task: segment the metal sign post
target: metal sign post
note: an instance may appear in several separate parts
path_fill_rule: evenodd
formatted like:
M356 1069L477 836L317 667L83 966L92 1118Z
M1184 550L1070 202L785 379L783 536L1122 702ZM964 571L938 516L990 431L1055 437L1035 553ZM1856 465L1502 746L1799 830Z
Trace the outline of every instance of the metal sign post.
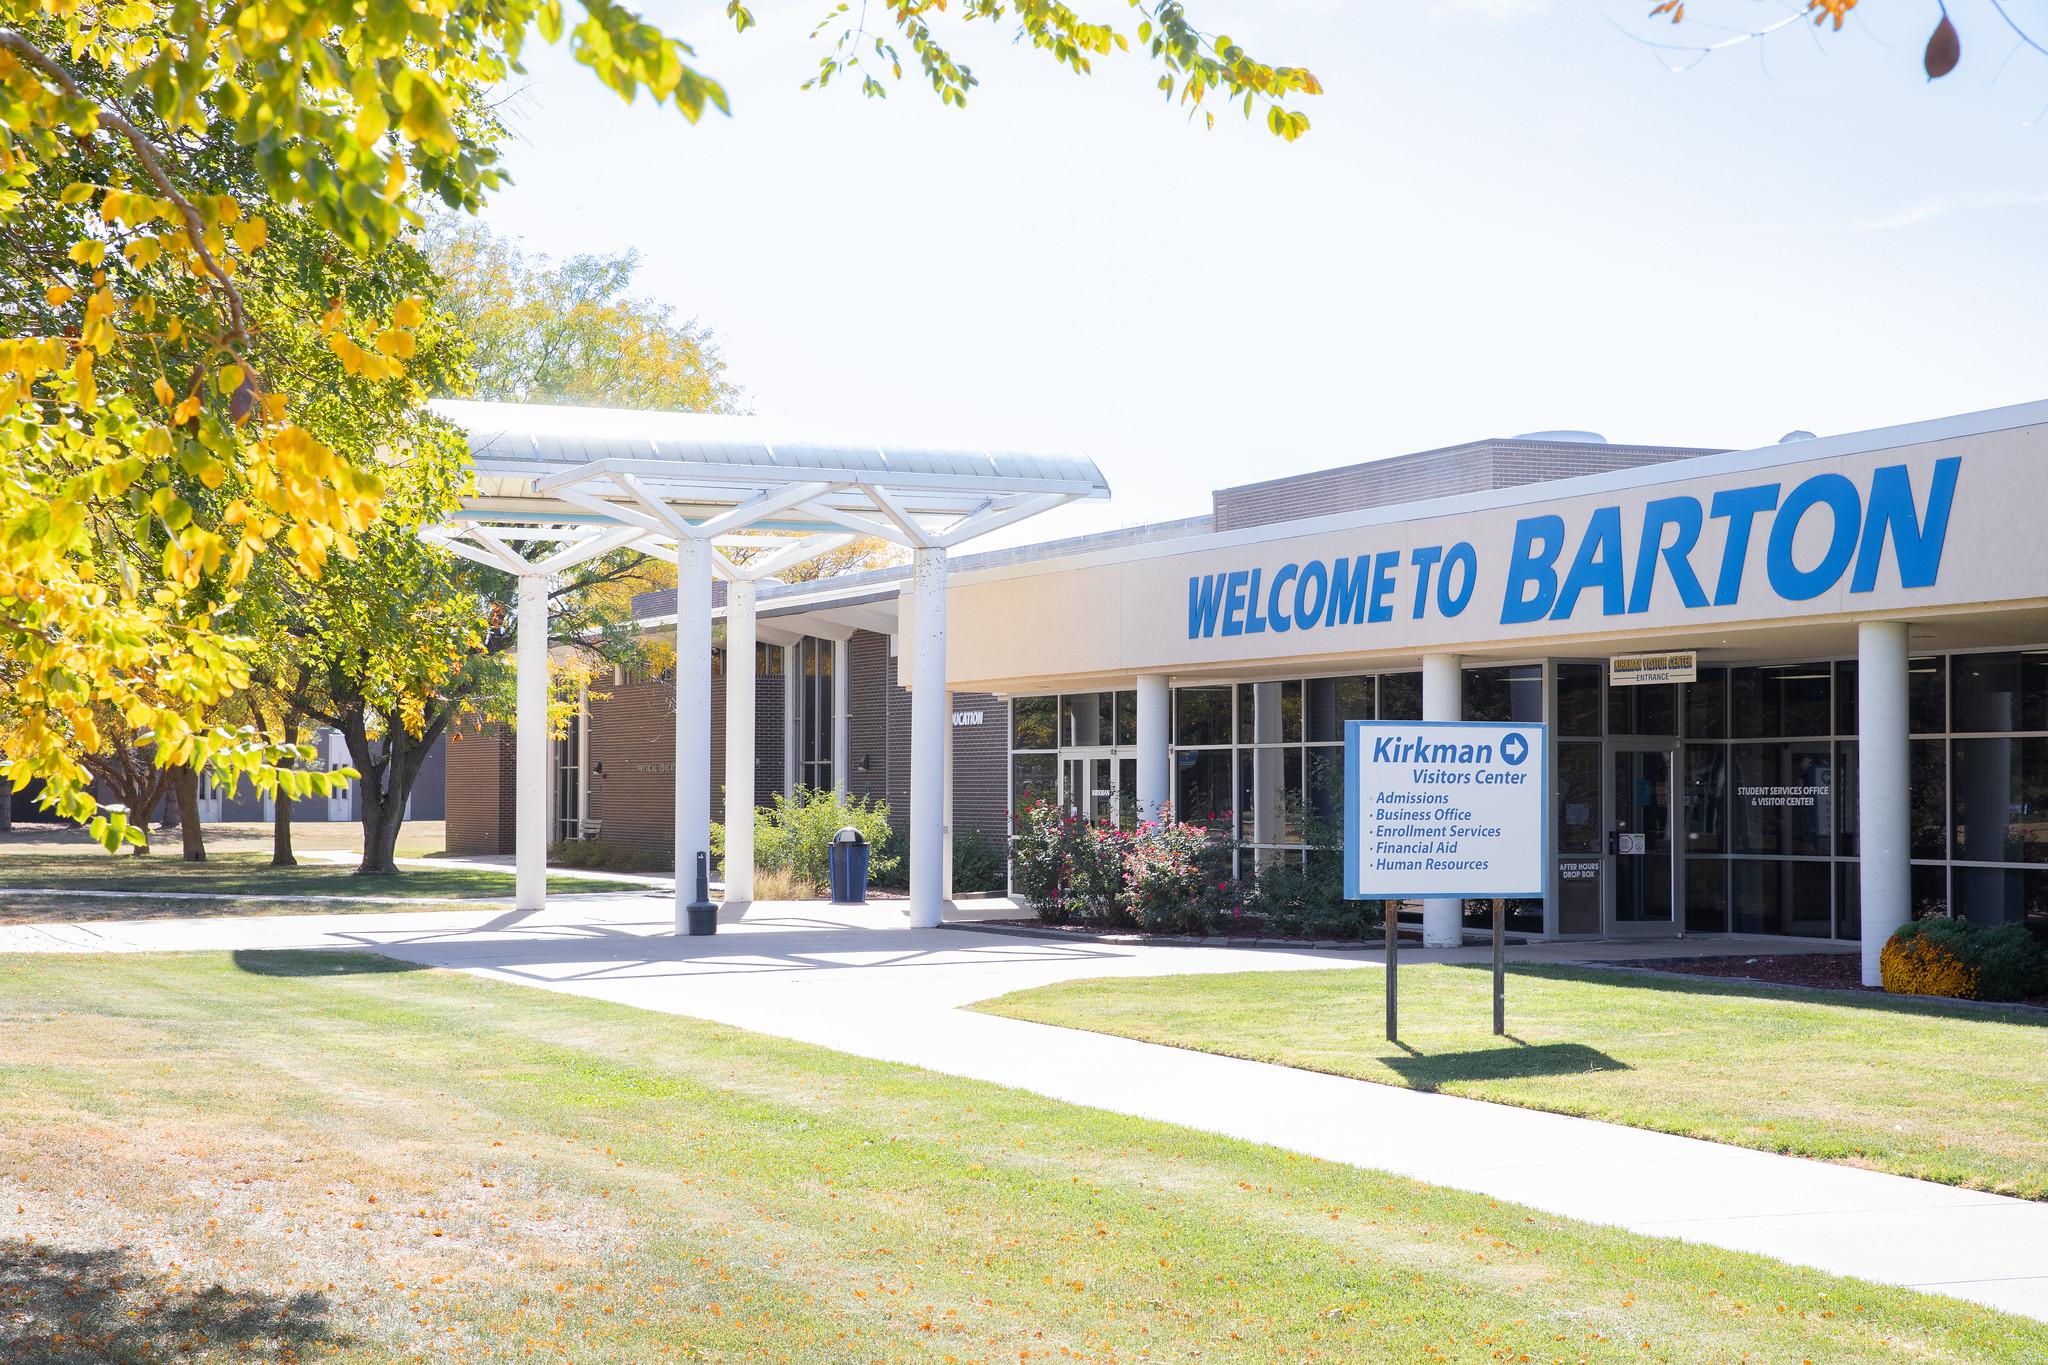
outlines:
M1397 986L1398 954L1398 927L1399 913L1395 902L1384 902L1385 940L1384 980L1385 984L1385 1029L1387 1041L1398 1041L1398 991Z
M1505 1033L1504 898L1543 896L1548 786L1546 728L1541 724L1349 721L1346 727L1345 808L1345 895L1352 899L1378 899L1386 904L1386 1023L1388 1040L1398 1042L1398 901L1413 898L1493 898L1494 1032Z
M1493 1031L1496 1036L1505 1034L1504 928L1504 901L1497 899L1493 902L1492 931L1493 1011Z

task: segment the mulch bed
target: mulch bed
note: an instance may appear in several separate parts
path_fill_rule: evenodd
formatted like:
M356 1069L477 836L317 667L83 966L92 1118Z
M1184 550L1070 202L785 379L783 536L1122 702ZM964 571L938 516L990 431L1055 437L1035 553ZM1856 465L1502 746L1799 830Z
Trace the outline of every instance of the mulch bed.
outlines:
M1680 974L1762 981L1791 986L1862 991L1860 953L1809 953L1649 959L1615 965L1637 965Z
M1215 938L1228 940L1299 943L1305 945L1339 940L1320 939L1303 936L1286 936L1254 928L1244 928L1212 935L1182 935L1154 933L1140 928L1108 929L1098 925L1072 923L1064 924L1049 923L1034 917L1022 918L963 921L968 927L989 926L1023 928L1078 936L1097 937L1107 934L1121 938L1156 939L1167 941L1183 941L1190 938ZM1384 943L1382 935L1375 933L1367 938L1340 940L1347 943L1358 942L1368 947ZM1404 944L1421 942L1420 931L1402 928L1401 940Z
M1864 992L1882 997L1886 992L1862 986L1860 953L1812 953L1808 954L1772 954L1642 960L1611 964L1618 967L1640 966L1666 972L1707 977L1757 981L1789 986ZM2048 995L2014 1003L2035 1007L2048 1007Z

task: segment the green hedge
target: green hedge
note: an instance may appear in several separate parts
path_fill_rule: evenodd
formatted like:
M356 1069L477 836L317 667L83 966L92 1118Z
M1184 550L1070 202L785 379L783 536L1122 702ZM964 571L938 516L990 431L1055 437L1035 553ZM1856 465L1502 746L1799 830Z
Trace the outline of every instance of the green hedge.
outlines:
M667 875L673 871L673 847L667 844L651 847L630 846L603 840L577 840L553 844L548 851L548 865L561 868L622 872L640 872Z

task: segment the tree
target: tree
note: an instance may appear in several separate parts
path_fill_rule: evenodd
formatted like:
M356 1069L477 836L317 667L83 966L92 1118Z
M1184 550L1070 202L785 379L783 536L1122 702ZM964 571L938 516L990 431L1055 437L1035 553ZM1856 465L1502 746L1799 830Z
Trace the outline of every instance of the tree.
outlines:
M482 223L444 218L432 222L425 236L426 252L441 281L435 296L470 342L469 376L456 395L488 400L703 412L737 412L738 390L724 378L725 364L710 332L693 321L677 323L666 304L630 293L640 257L632 250L612 255L575 255L557 264L545 256L528 257L516 243L496 236Z
M158 766L146 741L138 740L118 714L103 706L99 718L103 743L83 758L94 784L117 798L124 808L137 816L129 827L136 835L125 843L137 856L150 853L149 817L165 795L178 769Z
M276 616L289 640L273 653L290 656L300 673L282 684L294 713L341 733L357 776L364 834L361 874L395 874L395 845L411 792L428 752L463 719L494 720L510 717L516 708L512 651L516 641L516 585L510 576L454 557L420 539L419 529L444 517L467 472L458 437L421 451L411 465L390 471L383 518L360 538L356 560L309 584L295 612ZM603 589L640 571L640 556L623 550L577 566L550 587L550 640L570 657L554 668L557 726L565 722L583 680L600 668L637 659L638 647L623 600Z
M352 554L377 513L384 482L375 464L337 450L301 413L321 395L308 377L265 366L244 277L263 256L276 215L288 211L364 259L418 226L424 198L472 211L501 181L489 92L513 71L531 31L552 44L568 32L577 59L625 99L646 91L693 122L729 101L686 46L610 0L586 0L572 26L559 0L219 0L212 4L79 5L75 0L17 0L0 26L0 225L16 282L0 352L0 753L16 790L40 777L47 806L88 822L110 847L127 838L125 810L100 811L82 758L103 748L98 708L110 707L149 741L154 760L307 791L325 786L256 734L209 718L249 684L251 639L225 627L259 562L286 557L309 579ZM947 21L1013 22L1021 39L1078 73L1131 39L1058 0L960 0L952 9L893 2L867 31L865 9L836 8L824 27L841 29L810 84L855 74L871 97L902 70L898 41L944 103L962 104L976 81L933 28ZM1164 93L1205 114L1210 94L1227 95L1290 141L1308 128L1288 99L1319 90L1310 72L1260 63L1226 37L1200 33L1178 0L1129 0ZM353 287L308 303L295 324L318 336L351 377L395 381L414 352L425 301L368 297ZM215 190L189 173L192 144L223 137L247 153L262 191ZM747 6L731 0L725 13L742 33L756 23Z

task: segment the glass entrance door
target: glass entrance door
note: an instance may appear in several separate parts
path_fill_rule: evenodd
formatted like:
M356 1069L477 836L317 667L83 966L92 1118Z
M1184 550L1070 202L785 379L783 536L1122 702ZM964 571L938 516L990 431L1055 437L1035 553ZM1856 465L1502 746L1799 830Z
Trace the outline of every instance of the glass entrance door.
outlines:
M1098 752L1064 753L1061 764L1061 805L1068 816L1094 823L1118 823L1122 821L1121 780L1127 776L1135 783L1135 760L1119 761L1112 751L1105 750Z
M1673 747L1612 744L1609 756L1609 823L1606 882L1610 890L1609 922L1613 933L1667 933L1675 927L1677 871L1672 820L1675 756Z

